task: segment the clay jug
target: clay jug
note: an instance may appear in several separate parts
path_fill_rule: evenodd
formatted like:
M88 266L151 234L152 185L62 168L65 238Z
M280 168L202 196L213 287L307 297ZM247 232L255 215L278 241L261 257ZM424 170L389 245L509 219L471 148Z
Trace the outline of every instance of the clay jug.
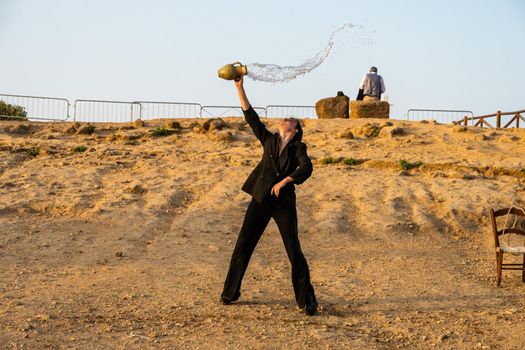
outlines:
M228 80L234 80L239 78L243 75L245 75L248 73L247 68L247 66L243 65L239 62L233 62L235 63L225 65L221 68L218 71L218 76L223 79Z

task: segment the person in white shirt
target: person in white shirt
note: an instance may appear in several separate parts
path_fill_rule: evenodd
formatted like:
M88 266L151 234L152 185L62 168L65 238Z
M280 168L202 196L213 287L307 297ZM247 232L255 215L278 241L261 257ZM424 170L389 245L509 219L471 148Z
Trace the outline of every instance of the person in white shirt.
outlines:
M385 92L385 86L383 78L377 74L377 68L373 66L369 69L369 73L365 74L360 84L357 100L370 101L379 101L381 98L381 94Z

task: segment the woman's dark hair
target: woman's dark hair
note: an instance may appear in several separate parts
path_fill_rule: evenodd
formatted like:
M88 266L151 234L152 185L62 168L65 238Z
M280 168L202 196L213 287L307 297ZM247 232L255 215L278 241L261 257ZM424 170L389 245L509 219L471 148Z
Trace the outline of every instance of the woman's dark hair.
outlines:
M296 126L297 132L292 140L295 141L301 141L303 136L303 132L302 127L299 120L296 118L290 118L293 119L296 121Z

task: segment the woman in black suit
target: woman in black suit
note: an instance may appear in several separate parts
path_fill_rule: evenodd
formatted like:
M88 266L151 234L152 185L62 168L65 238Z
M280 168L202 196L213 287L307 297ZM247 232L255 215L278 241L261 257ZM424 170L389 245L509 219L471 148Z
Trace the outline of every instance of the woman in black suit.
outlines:
M229 304L239 299L242 280L252 254L270 219L274 219L278 227L284 243L288 257L292 265L292 281L297 305L309 315L317 313L317 303L314 291L310 281L308 264L301 250L298 234L298 226L296 206L295 185L303 183L312 173L312 164L307 154L306 146L302 141L302 129L300 124L296 119L286 118L281 120L278 134L268 131L248 101L243 85L243 77L234 81L245 117L255 135L261 143L264 150L262 160L249 176L241 189L252 196L232 256L221 299L224 304Z

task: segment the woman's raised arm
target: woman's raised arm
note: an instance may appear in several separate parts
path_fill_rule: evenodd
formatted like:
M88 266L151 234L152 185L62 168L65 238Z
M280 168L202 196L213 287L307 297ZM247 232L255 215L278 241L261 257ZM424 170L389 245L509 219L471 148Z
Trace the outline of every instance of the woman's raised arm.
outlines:
M243 84L243 76L240 77L240 78L234 81L235 86L237 89L237 91L242 109L245 111L249 110L250 104L246 95Z
M266 139L270 134L265 125L260 120L258 115L251 106L246 95L243 85L243 77L239 78L239 79L234 81L238 94L240 102L246 121L250 126L255 136L264 144Z

